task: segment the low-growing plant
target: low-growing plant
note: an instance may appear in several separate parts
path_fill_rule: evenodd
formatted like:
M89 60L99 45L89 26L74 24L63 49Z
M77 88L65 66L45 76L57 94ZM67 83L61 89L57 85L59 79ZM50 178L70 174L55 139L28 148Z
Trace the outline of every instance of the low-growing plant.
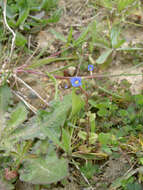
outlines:
M58 0L38 0L40 1L32 0L31 1L25 0L19 0L13 1L15 0L9 0L8 2L7 0L6 10L6 14L9 26L16 31L16 39L15 43L17 47L23 47L27 44L27 40L26 35L32 33L36 33L49 24L52 23L58 22L60 17L61 13L62 10L57 8L58 2ZM1 38L0 41L5 43L8 39L8 35L5 34L2 22L3 18L2 19L4 5L4 1L0 1L0 10L1 16L0 18L1 22L0 26L1 30L0 34ZM48 15L48 19L46 18Z

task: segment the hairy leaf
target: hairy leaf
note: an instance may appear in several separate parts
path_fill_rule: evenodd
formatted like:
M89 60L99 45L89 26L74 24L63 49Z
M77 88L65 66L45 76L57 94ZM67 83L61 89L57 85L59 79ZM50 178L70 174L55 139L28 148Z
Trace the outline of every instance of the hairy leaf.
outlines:
M29 182L33 184L48 184L59 181L60 180L68 175L68 164L67 160L63 159L58 159L56 155L54 156L49 156L46 158L40 158L27 160L24 164L24 168L21 170L20 171L20 179L23 181Z
M67 117L67 115L71 107L72 98L71 95L66 95L68 96L65 96L62 102L58 102L55 107L57 108L50 114L47 114L47 115L44 120L43 120L39 123L41 127L43 133L47 136L57 144L59 142L58 139L60 137L61 127L64 123Z
M7 124L7 129L11 131L10 132L16 128L26 120L27 118L28 111L26 109L24 105L20 104L19 104L16 109L12 112L11 117Z

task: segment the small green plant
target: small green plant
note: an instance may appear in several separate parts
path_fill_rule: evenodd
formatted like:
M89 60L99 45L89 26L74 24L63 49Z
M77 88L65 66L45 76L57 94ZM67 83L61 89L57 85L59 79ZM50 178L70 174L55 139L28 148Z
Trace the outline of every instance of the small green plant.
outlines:
M57 9L58 0L42 0L38 1L34 0L29 1L27 0L19 0L13 1L15 0L9 0L11 1L7 1L6 10L6 14L8 22L8 25L12 28L17 31L16 34L16 41L15 43L17 47L23 47L25 46L27 42L27 38L25 37L25 33L36 33L39 31L48 24L58 22L61 14L61 9ZM8 40L8 36L4 34L3 26L1 23L0 28L2 29L0 33L1 37L1 42L6 42L4 41ZM2 0L0 4L1 6L0 11L1 15L0 20L2 20L2 13L4 5ZM44 17L48 14L48 19Z

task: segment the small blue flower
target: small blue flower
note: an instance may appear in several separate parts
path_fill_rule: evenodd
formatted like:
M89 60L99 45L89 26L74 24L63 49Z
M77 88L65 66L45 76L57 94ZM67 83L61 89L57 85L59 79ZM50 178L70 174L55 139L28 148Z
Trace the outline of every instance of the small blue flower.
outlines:
M70 80L73 87L78 87L82 85L81 81L81 77L72 77Z
M66 90L68 87L68 85L66 83L64 87Z
M94 67L93 65L88 65L88 71L93 71Z

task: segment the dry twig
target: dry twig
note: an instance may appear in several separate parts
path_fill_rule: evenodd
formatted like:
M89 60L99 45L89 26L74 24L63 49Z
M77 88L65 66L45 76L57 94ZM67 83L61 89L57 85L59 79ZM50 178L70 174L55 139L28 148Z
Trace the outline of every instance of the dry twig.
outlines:
M7 22L6 15L6 14L7 0L2 1L4 2L3 17L4 15L4 22L7 28L12 34L13 36L12 41L10 54L9 58L11 59L13 52L15 44L16 34L12 29L12 27L11 29Z
M35 115L37 113L37 109L26 101L23 97L18 94L18 92L17 92L13 90L12 89L13 94L15 94L23 103L24 101L24 103Z
M12 76L16 77L14 78L23 84L25 85L23 86L25 86L30 90L40 99L48 106L49 106L48 102L41 97L37 92L26 83L20 78L15 75Z

